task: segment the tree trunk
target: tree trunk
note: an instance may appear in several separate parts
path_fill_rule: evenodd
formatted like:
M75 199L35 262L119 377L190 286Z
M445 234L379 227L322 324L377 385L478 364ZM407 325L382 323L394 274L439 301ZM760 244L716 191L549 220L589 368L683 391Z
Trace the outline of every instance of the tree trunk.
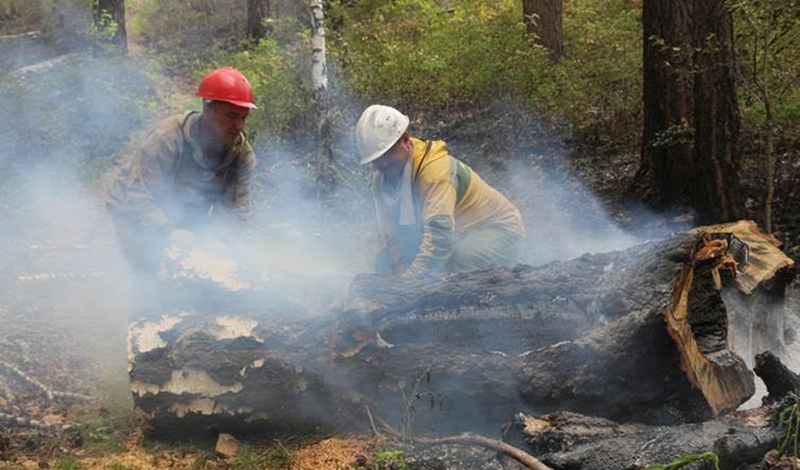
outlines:
M754 393L752 373L729 346L727 310L716 284L719 279L744 295L763 295L762 285L788 283L794 263L750 222L722 226L706 227L618 252L592 255L538 267L497 268L410 281L371 275L359 276L353 283L346 307L331 315L309 298L323 295L333 283L293 280L270 288L236 281L235 276L205 274L187 277L200 263L188 262L167 280L169 293L185 292L172 303L180 308L176 313L138 320L129 329L129 358L131 385L137 410L156 430L168 433L248 428L289 428L310 424L346 427L361 419L365 407L398 427L414 421L421 428L447 432L492 430L520 410L537 413L570 409L627 421L667 423L698 419L732 410ZM730 233L750 247L745 264L742 244L731 242L729 252L742 262L736 278L714 274ZM768 291L780 296L782 288Z
M631 188L632 195L661 210L673 207L690 206L696 210L702 222L731 221L741 215L741 205L736 146L739 133L739 117L733 77L733 49L732 18L722 0L645 0L643 4L644 58L644 127L641 164Z
M322 0L310 0L310 6L312 21L312 79L314 107L317 121L317 152L315 164L318 182L321 189L328 190L334 185L334 176L331 167L333 160L331 125L330 121L328 83L323 4Z
M247 5L248 10L247 19L247 32L250 37L257 40L265 37L272 31L264 21L272 17L272 0L248 0Z
M537 42L546 48L550 51L550 57L553 62L558 62L563 52L563 31L562 22L563 0L523 0L523 14L527 32L535 37Z
M705 222L734 220L742 215L742 203L739 170L738 142L740 126L740 120L734 73L735 67L733 19L726 0L695 0L693 20L695 24L696 70L694 87L695 105L695 165L694 204Z
M124 0L97 0L94 11L94 22L96 27L103 33L113 33L110 37L111 42L120 48L123 53L127 53L127 39L125 17L125 9Z

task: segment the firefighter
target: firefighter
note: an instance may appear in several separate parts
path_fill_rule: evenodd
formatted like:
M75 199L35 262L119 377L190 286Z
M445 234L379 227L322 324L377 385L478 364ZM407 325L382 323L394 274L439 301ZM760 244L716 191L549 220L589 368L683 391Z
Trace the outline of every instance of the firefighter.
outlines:
M363 112L356 126L356 141L362 164L370 164L375 169L372 188L383 247L376 258L376 271L412 277L431 272L472 270L494 265L510 265L516 263L525 231L520 212L504 196L485 182L467 165L449 155L445 142L417 139L409 135L409 118L394 108L373 104Z
M169 117L157 123L145 138L132 160L122 168L109 191L107 207L115 223L123 253L137 272L156 274L164 248L171 242L187 247L194 243L193 230L202 227L212 218L241 219L245 217L250 197L250 188L256 164L256 156L244 133L245 121L251 109L256 109L250 84L240 72L231 68L222 68L213 71L202 79L195 95L203 99L202 111Z

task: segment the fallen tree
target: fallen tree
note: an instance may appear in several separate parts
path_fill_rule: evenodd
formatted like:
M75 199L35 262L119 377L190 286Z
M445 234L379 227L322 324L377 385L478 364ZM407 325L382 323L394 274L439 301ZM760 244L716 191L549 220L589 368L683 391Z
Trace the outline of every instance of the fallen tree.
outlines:
M537 267L498 268L406 281L367 274L355 278L345 307L326 315L307 306L320 304L248 283L222 282L184 270L169 280L180 284L185 300L194 285L201 285L206 299L212 286L237 302L211 302L159 316L133 322L128 336L131 385L137 410L155 431L177 432L258 428L292 428L305 425L347 426L358 420L365 424L364 406L393 423L443 431L494 429L519 410L538 413L570 410L632 422L667 424L704 419L730 411L753 395L753 373L730 346L728 312L721 292L725 285L744 296L767 296L772 304L782 303L783 287L793 276L794 263L779 251L777 242L748 222L701 228L618 252L591 255ZM745 302L737 306L745 316L748 310L760 302ZM241 299L262 300L250 306Z

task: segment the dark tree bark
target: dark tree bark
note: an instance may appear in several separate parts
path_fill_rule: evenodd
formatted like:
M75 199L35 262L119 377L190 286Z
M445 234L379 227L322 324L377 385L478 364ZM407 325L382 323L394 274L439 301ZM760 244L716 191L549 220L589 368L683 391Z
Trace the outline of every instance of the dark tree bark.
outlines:
M702 222L732 221L741 216L738 154L735 149L739 133L739 119L733 75L733 33L732 17L723 0L644 0L643 7L644 91L644 129L640 168L630 189L633 196L660 210L673 207L690 206L696 210Z
M248 0L247 4L248 8L247 21L247 32L250 37L257 40L265 37L271 33L270 28L265 24L265 20L271 17L273 13L272 8L272 0Z
M733 23L732 15L725 0L694 0L694 8L696 73L694 86L695 112L695 179L693 200L699 213L706 216L706 221L728 221L736 219L742 215L741 189L739 179L739 156L737 150L740 126L740 120L734 75L735 69Z
M127 39L125 19L125 11L124 0L97 0L94 10L94 20L96 27L102 31L106 31L113 28L114 33L111 37L111 42L119 47L122 52L127 53Z
M622 468L633 470L642 470L651 465L666 464L688 454L702 454L711 450L719 457L721 468L741 468L745 464L759 462L769 450L775 448L780 437L780 430L771 422L773 411L768 408L760 408L715 419L704 423L669 426L649 426L638 424L620 424L604 419L565 412L539 417L518 415L507 429L506 440L517 447L530 449L543 463L556 469L595 470L614 470ZM714 468L709 462L704 466L691 465L687 468Z
M671 423L708 417L733 409L753 394L753 375L729 345L727 311L713 275L724 249L706 258L707 239L733 234L749 246L751 254L734 279L720 275L730 287L747 295L761 295L764 284L789 282L794 263L749 221L699 229L618 252L590 255L537 267L494 268L429 279L404 280L372 275L357 276L345 307L329 314L309 298L326 294L333 282L286 282L296 293L282 285L239 282L231 270L196 272L202 259L183 261L166 280L171 294L186 291L171 303L181 308L171 314L135 322L129 331L130 377L137 412L162 432L186 433L207 428L291 426L314 423L342 426L360 420L365 406L394 425L408 418L407 399L419 428L450 432L472 429L490 432L520 410L540 412L571 410L592 413L626 422ZM782 288L769 291L782 296Z
M538 43L547 48L550 52L550 57L553 62L557 62L560 58L563 52L563 33L562 22L563 0L523 0L523 14L526 27L528 33L534 35Z

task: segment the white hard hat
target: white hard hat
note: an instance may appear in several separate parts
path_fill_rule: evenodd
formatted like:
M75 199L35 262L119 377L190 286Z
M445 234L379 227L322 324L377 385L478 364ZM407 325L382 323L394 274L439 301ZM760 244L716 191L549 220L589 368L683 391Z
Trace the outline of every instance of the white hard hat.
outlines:
M400 138L408 128L410 121L408 117L392 107L380 105L371 105L363 112L356 125L356 141L358 150L361 156L361 164L367 164L378 158L393 146Z

